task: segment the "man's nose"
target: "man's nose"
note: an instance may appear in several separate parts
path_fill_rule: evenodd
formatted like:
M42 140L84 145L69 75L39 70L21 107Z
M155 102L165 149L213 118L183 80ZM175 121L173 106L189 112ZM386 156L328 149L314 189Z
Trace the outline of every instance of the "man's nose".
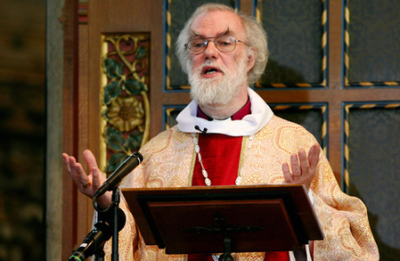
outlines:
M218 58L219 56L219 50L218 50L214 41L209 41L204 52L205 57L208 58Z

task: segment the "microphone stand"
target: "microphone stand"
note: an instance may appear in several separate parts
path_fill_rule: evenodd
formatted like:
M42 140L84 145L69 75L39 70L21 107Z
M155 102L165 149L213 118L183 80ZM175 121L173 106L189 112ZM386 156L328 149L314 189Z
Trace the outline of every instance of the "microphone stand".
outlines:
M118 261L119 257L118 248L119 248L118 243L118 212L120 200L120 197L118 187L116 187L113 189L112 200L114 215L114 226L113 230L112 249L112 261Z
M118 186L113 189L112 197L112 201L110 205L106 208L105 209L101 209L96 203L97 196L93 196L93 205L96 211L101 212L106 212L112 208L113 214L113 230L112 247L112 251L111 260L114 261L118 261L119 259L119 254L118 249L119 251L118 240L118 213L120 200L120 196ZM103 261L104 259L104 253L103 248L96 253L95 254L95 260L98 261Z
M95 261L104 261L105 253L103 249L104 248L100 248L95 254Z

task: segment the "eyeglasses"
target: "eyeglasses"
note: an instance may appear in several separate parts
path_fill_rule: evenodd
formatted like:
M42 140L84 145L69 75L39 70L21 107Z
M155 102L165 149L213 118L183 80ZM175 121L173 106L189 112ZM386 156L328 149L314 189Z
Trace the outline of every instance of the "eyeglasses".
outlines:
M210 42L214 42L215 45L218 50L222 52L229 52L234 50L236 46L236 43L239 42L246 44L246 43L240 40L238 40L231 36L223 35L213 39L205 38L194 38L190 40L187 44L185 44L186 49L188 49L191 54L199 54L205 51L209 43Z

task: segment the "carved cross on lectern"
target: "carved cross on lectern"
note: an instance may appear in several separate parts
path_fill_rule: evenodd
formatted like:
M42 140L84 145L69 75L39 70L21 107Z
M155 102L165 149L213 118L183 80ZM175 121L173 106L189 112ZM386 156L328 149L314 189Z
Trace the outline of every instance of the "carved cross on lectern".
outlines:
M219 261L230 261L234 259L231 255L231 251L232 241L231 234L234 233L246 232L250 233L260 231L265 229L263 227L253 226L238 226L228 223L226 217L221 213L217 211L214 216L215 224L209 227L192 227L185 230L188 232L193 232L199 235L203 233L222 233L224 238L224 253L219 257Z

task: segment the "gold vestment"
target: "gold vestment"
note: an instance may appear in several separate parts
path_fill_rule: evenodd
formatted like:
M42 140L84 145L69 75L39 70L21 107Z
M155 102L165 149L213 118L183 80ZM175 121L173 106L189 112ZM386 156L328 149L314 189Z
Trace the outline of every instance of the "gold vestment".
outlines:
M314 260L379 260L379 254L378 249L369 226L366 207L359 198L349 196L341 191L329 163L324 154L320 153L316 176L313 180L310 188L313 194L313 205L326 238L321 241L314 241L314 247L313 254ZM254 135L251 147L246 146L247 137L243 138L242 152L240 165L242 178L242 185L253 184L281 184L284 180L281 167L284 162L290 162L290 155L302 149L308 150L317 141L310 133L301 126L274 116L266 126ZM191 186L191 182L196 156L193 139L190 133L182 133L176 126L161 133L146 144L141 150L144 160L133 172L124 179L120 187L146 187L150 188L165 187L180 187ZM186 255L167 255L155 246L146 246L136 227L135 222L124 201L121 201L121 208L127 213L127 223L119 235L119 248L120 260L128 261L133 260L187 260ZM264 260L264 253L241 253L234 256L235 260L258 261ZM111 245L109 241L105 247L108 259L109 257Z

